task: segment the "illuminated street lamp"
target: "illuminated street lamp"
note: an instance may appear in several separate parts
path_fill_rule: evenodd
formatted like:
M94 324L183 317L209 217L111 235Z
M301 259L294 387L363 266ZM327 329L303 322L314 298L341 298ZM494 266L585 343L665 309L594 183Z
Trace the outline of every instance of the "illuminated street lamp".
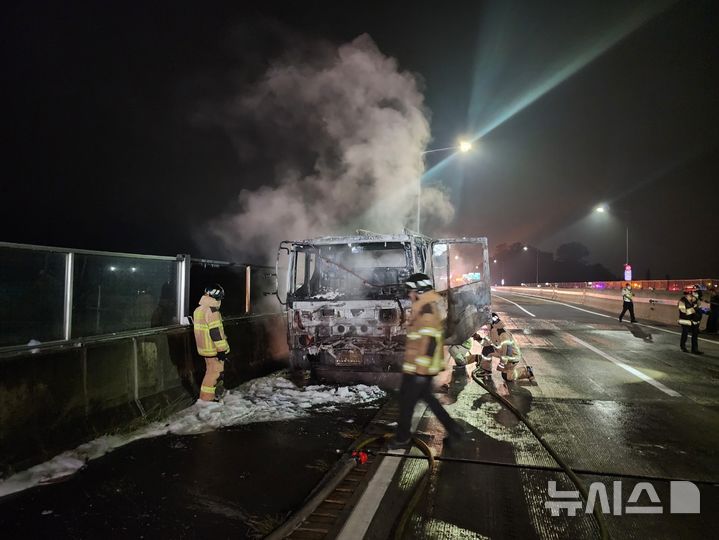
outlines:
M456 146L445 147L441 148L432 149L421 152L422 156L432 153L446 151L453 151L463 153L469 152L473 147L472 142L465 140L460 140ZM420 233L421 215L421 187L422 177L420 176L418 180L417 212L417 233Z
M539 249L535 247L536 263L536 267L535 284L539 284L539 273L538 275L539 267L539 256L538 258L539 253ZM524 246L522 251L528 251L528 246Z
M626 236L625 235L626 240L625 265L629 265L629 224L625 220ZM609 212L607 206L602 204L596 207L594 211L601 214Z

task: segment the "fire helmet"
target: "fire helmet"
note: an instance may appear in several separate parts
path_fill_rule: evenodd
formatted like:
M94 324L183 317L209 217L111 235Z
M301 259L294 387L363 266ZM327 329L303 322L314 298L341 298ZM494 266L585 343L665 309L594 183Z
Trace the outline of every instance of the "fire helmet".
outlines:
M206 287L204 293L214 299L219 301L223 300L225 296L225 292L223 288L220 284L214 284L214 285Z
M501 320L497 313L492 312L491 314L490 321L492 325L494 325L500 322L501 322Z
M410 275L405 283L408 288L412 291L420 293L433 289L432 283L430 279L426 274L422 273L415 273Z

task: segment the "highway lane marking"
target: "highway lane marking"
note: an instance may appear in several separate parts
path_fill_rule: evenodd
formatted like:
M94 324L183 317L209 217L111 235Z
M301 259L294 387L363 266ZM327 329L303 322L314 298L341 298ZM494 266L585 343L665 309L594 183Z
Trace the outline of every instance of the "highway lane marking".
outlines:
M529 311L518 304L512 301L497 294L494 294L494 296L501 299L514 305L529 315L533 317L537 316L530 312Z
M366 533L393 479L402 459L387 459L383 458L361 497L338 535L338 540L362 540ZM414 411L411 427L411 431L414 432L427 409L426 405L422 405ZM391 454L397 452L398 458L403 456L412 449L401 451L390 451Z
M511 294L522 296L529 298L541 300L547 302L554 303L580 311L602 317L616 320L617 317L595 312L566 303L526 294L525 293L511 292ZM679 332L643 323L631 323L633 324L676 335L681 335L681 333ZM719 342L707 338L699 337L699 340L715 345L719 345ZM495 294L495 296L500 296Z
M592 351L639 378L650 384L666 394L673 397L682 397L682 395L674 390L671 389L640 371L626 364L606 353L600 349L592 345L569 333L568 336L581 345Z

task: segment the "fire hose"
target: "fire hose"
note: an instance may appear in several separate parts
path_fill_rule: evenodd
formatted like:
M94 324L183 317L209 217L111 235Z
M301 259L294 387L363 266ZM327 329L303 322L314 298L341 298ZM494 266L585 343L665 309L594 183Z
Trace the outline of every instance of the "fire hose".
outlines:
M525 415L514 406L510 401L483 382L476 373L472 373L472 379L487 392L500 402L507 408L524 424L567 475L577 488L586 503L588 499L588 492L584 484L572 469L557 453L541 435L533 424L527 419ZM610 538L604 519L600 511L599 512L594 504L593 510L593 514L598 525L601 539L606 540Z

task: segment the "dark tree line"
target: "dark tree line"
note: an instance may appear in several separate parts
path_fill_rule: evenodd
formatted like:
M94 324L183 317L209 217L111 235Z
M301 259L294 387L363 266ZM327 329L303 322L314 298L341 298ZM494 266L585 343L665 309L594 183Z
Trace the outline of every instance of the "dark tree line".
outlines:
M503 278L506 285L516 285L522 283L537 283L537 277L539 283L598 281L615 280L619 278L601 264L589 264L586 260L590 254L588 248L579 242L570 242L559 246L555 254L539 250L535 247L518 243L497 245L490 262L492 282L499 284Z

